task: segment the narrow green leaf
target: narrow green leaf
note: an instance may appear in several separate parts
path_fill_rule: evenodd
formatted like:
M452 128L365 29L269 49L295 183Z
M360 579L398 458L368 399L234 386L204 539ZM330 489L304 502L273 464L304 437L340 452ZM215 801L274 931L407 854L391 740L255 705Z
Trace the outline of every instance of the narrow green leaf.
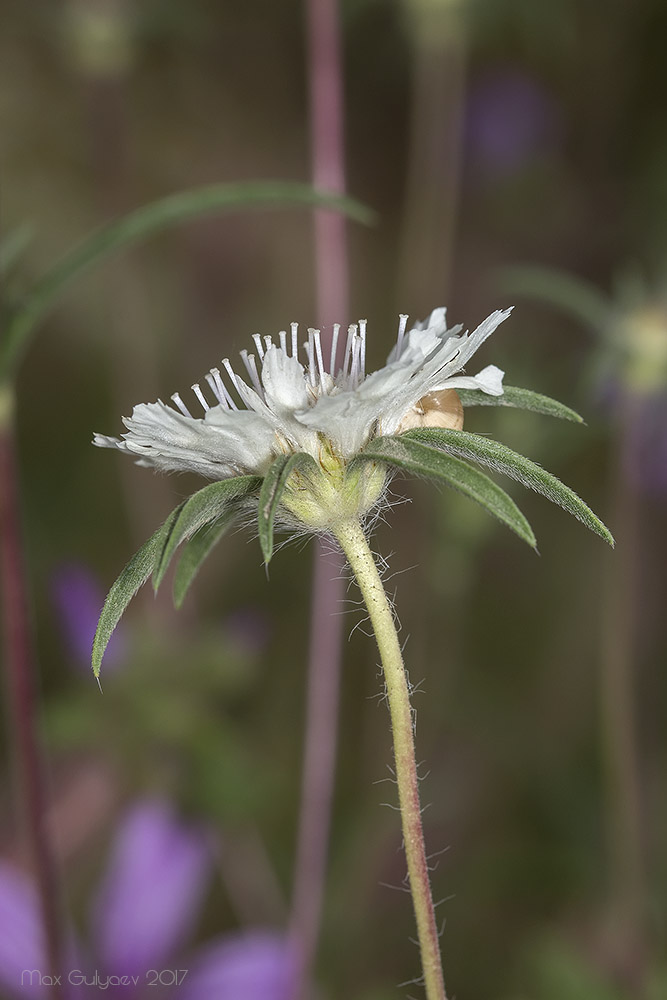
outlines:
M317 467L313 458L305 453L301 453L288 456L279 456L272 464L264 479L259 497L258 522L260 543L266 564L270 562L273 550L274 521L276 511L288 480L292 472L297 468Z
M110 638L117 624L131 600L150 575L163 550L166 541L183 505L179 505L169 515L163 524L137 552L127 564L109 591L101 612L94 639L92 653L92 665L95 676L99 677L102 660Z
M569 313L604 336L614 327L613 304L592 284L575 275L556 269L532 265L516 265L504 268L498 274L498 284L501 289L509 294L527 297L559 308Z
M23 223L9 233L0 243L0 275L4 276L11 271L14 266L27 248L33 237L33 230L31 225Z
M480 390L470 390L460 389L456 390L464 407L473 406L502 406L523 409L584 424L583 418L575 411L550 397L522 388L505 386L502 396L492 396Z
M174 574L173 589L173 597L174 605L177 609L181 607L191 584L196 576L201 565L218 542L229 529L234 522L238 513L235 507L229 507L214 521L200 528L185 544Z
M427 446L445 451L449 454L487 466L512 478L541 494L564 509L613 546L615 541L608 529L578 495L554 476L532 461L495 441L470 432L442 429L424 428L407 432L403 437Z
M443 482L476 501L534 548L537 542L529 523L509 495L488 477L466 463L411 438L407 433L398 437L384 437L373 440L358 457L358 460L373 460L385 462L419 476Z
M258 489L261 483L261 478L256 476L242 476L211 483L194 494L183 504L172 526L160 556L156 562L153 574L153 585L156 593L162 581L178 546L202 527L218 518L231 503L254 490Z
M44 317L70 283L87 270L121 249L128 247L173 226L203 215L251 209L272 209L299 206L311 206L339 211L360 222L370 224L375 217L373 212L353 199L317 190L304 183L277 181L254 181L211 185L172 195L149 204L117 220L98 228L70 251L56 264L26 293L22 307L15 312L8 323L6 334L0 347L0 375L8 373L14 366L33 329Z

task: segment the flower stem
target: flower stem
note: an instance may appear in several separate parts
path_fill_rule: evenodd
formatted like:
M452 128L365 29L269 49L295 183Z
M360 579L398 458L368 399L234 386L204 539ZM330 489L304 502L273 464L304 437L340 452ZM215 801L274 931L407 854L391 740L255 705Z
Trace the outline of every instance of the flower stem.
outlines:
M339 523L334 533L356 578L369 614L380 654L385 680L393 734L396 774L409 879L417 926L426 995L427 1000L446 1000L439 941L431 892L422 825L415 754L413 719L407 679L393 614L371 551L361 525L355 521Z

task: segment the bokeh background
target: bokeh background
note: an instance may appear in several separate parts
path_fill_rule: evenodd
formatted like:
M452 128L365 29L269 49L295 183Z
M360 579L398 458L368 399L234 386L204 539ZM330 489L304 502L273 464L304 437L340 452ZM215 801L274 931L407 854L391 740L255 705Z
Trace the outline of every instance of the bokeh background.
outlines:
M665 518L667 490L667 7L659 0L541 3L518 0L348 0L342 3L348 190L378 213L375 226L350 225L351 315L369 318L371 367L380 366L393 341L399 311L418 319L446 301L453 321L475 326L494 308L515 303L515 313L484 348L480 363L501 365L509 382L556 396L585 415L585 428L531 414L483 408L468 414L466 428L491 434L539 461L575 488L609 524L618 541L615 553L539 496L517 497L538 535L539 557L458 496L397 480L397 504L376 532L376 548L388 557L415 695L428 846L440 854L432 882L442 919L445 971L452 995L470 1000L605 1000L667 996L667 822L665 708ZM168 803L175 821L206 827L214 855L178 963L207 941L245 929L285 927L292 876L301 763L311 560L307 544L288 545L273 561L268 582L256 540L241 532L229 537L206 565L181 614L147 591L132 604L110 652L101 695L87 667L89 643L103 596L129 556L197 482L159 477L89 445L93 430L114 434L133 404L183 390L255 332L275 332L294 319L311 326L315 311L312 216L308 210L284 209L203 220L177 228L83 277L41 328L19 372L17 418L24 519L50 790L50 819L69 910L81 937L91 940L92 913L119 829L142 803ZM7 276L6 294L13 297L94 226L157 197L205 183L263 178L310 179L304 10L296 0L245 4L199 0L0 0L0 73L3 232L25 227L25 244ZM317 978L319 997L371 1000L407 995L417 966L409 897L394 890L405 873L393 786L383 783L392 754L373 643L364 633L352 588L348 595L339 756L329 874ZM2 857L19 870L25 861L5 724L0 784Z

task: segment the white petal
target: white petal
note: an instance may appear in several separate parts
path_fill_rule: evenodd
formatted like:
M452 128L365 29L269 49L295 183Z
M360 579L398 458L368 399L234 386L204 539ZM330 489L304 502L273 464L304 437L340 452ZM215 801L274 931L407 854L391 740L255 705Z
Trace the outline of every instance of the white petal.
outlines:
M308 404L308 392L306 384L304 370L297 358L288 356L286 352L275 346L271 346L266 353L262 370L262 382L266 397L267 404L276 412L291 412L305 408Z
M474 376L455 376L446 380L442 388L450 389L463 388L481 390L488 394L498 396L503 394L503 387L502 383L504 375L504 371L491 364Z
M457 368L460 370L504 320L508 318L512 311L513 307L502 310L496 310L488 317L471 333L462 339Z
M264 472L271 456L271 449L275 442L274 432L258 415L244 411L228 411L219 406L210 409L203 420L188 417L159 402L135 406L131 417L122 419L128 429L122 440L101 435L95 435L94 444L103 447L112 447L135 455L143 465L150 465L164 471L192 471L208 478L221 479L245 472Z

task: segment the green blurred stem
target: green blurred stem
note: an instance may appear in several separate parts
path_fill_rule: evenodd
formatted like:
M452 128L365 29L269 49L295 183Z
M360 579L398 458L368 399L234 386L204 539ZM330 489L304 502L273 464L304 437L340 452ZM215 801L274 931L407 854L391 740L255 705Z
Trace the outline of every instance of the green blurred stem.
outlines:
M4 664L13 758L16 770L16 785L28 850L40 900L49 973L57 978L62 972L63 937L54 860L46 822L43 761L38 732L37 694L35 688L35 668L28 607L28 598L21 538L19 486L13 425L13 391L10 385L0 382L0 577L4 646ZM57 982L50 988L53 1000L60 1000L63 992Z
M355 521L341 523L334 532L356 578L371 620L382 662L393 735L397 785L410 886L416 919L426 995L427 1000L446 1000L439 941L431 892L421 816L415 755L413 720L408 684L393 613L361 524Z

